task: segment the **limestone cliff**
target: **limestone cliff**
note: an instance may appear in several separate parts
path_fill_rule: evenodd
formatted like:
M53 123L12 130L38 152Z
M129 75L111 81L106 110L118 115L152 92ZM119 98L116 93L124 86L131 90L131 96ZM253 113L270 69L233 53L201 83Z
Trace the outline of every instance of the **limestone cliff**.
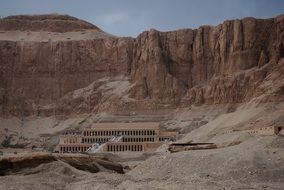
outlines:
M74 17L68 16L70 15L64 15L52 14L50 15L25 15L9 16L2 19L1 18L0 25L0 30L5 31L11 31L15 30L26 31L41 31L60 32L64 32L77 31L87 29L91 29L100 30L99 28L85 21L80 20Z
M203 104L236 103L249 101L253 99L263 102L270 101L283 101L284 89L284 30L284 16L268 19L245 18L241 20L231 20L217 26L202 26L196 30L189 29L167 32L161 32L154 30L144 32L134 39L117 37L107 34L95 26L70 16L50 15L40 15L36 16L12 16L0 20L0 116L18 115L42 115L61 114L84 113L104 111L115 111L146 109L158 109L162 107L169 107L173 108L195 104Z
M283 79L283 72L279 71L277 63L284 55L284 17L280 16L274 19L263 20L251 18L246 18L242 20L238 20L226 21L222 24L215 27L211 26L202 26L196 30L189 29L163 33L153 30L141 34L135 41L135 50L133 66L131 70L134 80L137 84L133 93L133 97L140 98L150 97L162 101L176 101L183 100L184 103L233 103L246 101L256 96L256 92L261 84L273 72L281 72L278 80Z

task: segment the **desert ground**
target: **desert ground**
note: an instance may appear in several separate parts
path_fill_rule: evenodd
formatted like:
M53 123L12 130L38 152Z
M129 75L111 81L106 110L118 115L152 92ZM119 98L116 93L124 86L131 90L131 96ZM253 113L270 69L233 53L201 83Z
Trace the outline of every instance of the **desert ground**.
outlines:
M51 14L47 15L18 15L5 17L0 20L0 190L80 190L133 189L160 190L164 189L197 190L254 190L266 189L273 190L284 190L284 15L266 19L246 18L225 21L216 26L203 25L196 29L182 29L164 32L153 29L142 32L136 37L120 37L109 34L92 24L68 15ZM53 152L59 141L59 136L69 131L81 130L101 122L113 123L130 122L158 122L163 129L178 131L177 143L214 143L217 148L202 150L189 150L172 153L168 149L172 142L167 142L153 151L137 152L82 154ZM249 131L273 126L281 126L279 134L263 135Z
M195 142L211 142L217 144L218 149L202 150L194 150L172 153L167 150L167 145L163 145L154 152L136 153L131 152L103 155L109 160L122 165L125 173L121 174L111 170L105 170L95 173L77 169L62 161L56 161L39 165L0 177L1 184L0 189L72 189L76 190L83 189L276 189L282 190L284 186L284 139L283 134L270 136L254 135L249 134L246 130L255 127L272 125L276 122L281 123L284 117L283 113L284 103L276 104L239 105L234 108L225 105L217 107L208 106L194 107L184 110L176 110L168 115L168 120L162 118L164 127L170 129L179 128L179 142L186 142L191 140ZM1 135L7 127L12 137L10 143L18 146L22 143L27 143L31 146L43 146L44 150L13 148L0 148L4 153L3 157L12 157L31 154L33 152L46 151L56 143L56 134L68 128L77 127L78 123L82 125L82 118L74 118L66 120L57 120L53 118L27 118L22 126L21 122L15 118L2 119L1 126ZM134 116L140 119L162 120L159 116L145 116ZM122 118L122 116L109 116L103 114L97 117L107 120ZM45 143L41 141L40 133L53 138L47 138ZM84 122L89 123L95 119L89 116ZM21 127L25 128L22 133L13 133L13 130L18 132ZM91 155L95 157L102 155Z

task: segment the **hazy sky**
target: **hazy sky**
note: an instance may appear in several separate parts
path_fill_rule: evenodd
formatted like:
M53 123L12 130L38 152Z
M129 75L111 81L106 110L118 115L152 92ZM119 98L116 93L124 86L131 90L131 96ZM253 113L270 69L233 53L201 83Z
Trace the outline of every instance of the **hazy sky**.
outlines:
M280 14L284 14L284 0L0 0L0 16L5 16L19 14L40 14L53 13L68 14L90 22L96 25L106 32L116 35L123 36L136 36L143 31L152 28L163 31L173 30L181 28L196 28L204 24L215 25L219 24L228 19L241 18L251 16L261 18L269 18Z

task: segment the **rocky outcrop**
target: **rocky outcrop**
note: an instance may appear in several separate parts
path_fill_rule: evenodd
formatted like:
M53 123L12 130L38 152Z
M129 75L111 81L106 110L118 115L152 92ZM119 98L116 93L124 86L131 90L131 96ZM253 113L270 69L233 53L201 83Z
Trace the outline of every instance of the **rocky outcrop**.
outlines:
M24 172L25 169L38 167L39 165L43 164L57 161L61 161L66 163L80 170L89 171L87 172L96 173L102 171L111 171L119 173L124 173L123 168L120 164L114 163L110 161L86 155L56 155L45 153L31 153L29 154L25 154L18 156L8 157L0 159L0 176L13 174L17 173Z
M4 158L0 159L0 176L1 176L18 172L21 170L32 167L36 167L40 165L41 164L52 162L56 160L52 155L48 154L33 154L31 155L26 155L21 157L17 156L8 158Z
M122 165L113 162L108 160L105 160L103 159L90 156L82 156L84 155L78 156L62 156L58 155L60 156L56 156L58 161L59 160L62 161L80 170L88 171L92 173L96 173L102 171L110 171L120 173L124 173Z
M9 16L4 18L0 20L0 30L3 31L11 31L15 30L28 31L40 31L59 32L63 32L78 31L86 29L94 29L99 31L101 30L97 27L85 21L80 20L74 17L68 16L70 15L64 15L52 14L50 15L25 15Z
M190 104L215 103L236 103L246 101L254 97L255 91L264 79L271 73L278 69L277 62L283 56L283 29L284 17L280 16L274 19L261 20L252 18L246 18L242 20L238 20L226 21L222 24L216 27L210 26L203 26L196 30L189 29L163 33L153 30L141 34L135 41L135 50L133 67L131 71L136 85L132 92L132 96L139 99L150 97L159 100L164 100L167 102L176 102L180 100L184 103ZM250 72L245 72L252 69L254 69ZM280 78L283 79L283 72ZM266 63L270 65L265 67Z
M202 26L196 30L188 29L166 32L160 32L153 29L142 33L136 39L130 38L121 38L108 35L101 35L97 38L80 38L81 40L66 40L34 41L30 40L18 41L0 41L0 115L4 116L13 115L43 115L79 113L107 111L115 111L142 109L158 109L162 107L172 108L194 104L204 104L237 103L249 101L255 98L259 98L263 101L283 101L283 65L279 60L284 57L284 16L279 16L271 19L259 19L249 18L227 21L215 27L211 26ZM47 16L13 16L0 20L0 29L7 33L11 30L27 30L26 26L35 26L30 30L37 31L64 32L68 37L69 32L76 31L80 28L87 30L98 30L101 34L102 30L93 25L69 16L51 15ZM114 78L119 75L129 78L129 89L115 96L111 96L101 87L102 83L97 80L107 77ZM91 86L87 96L72 96L77 90ZM61 27L69 22L70 27Z
M129 63L131 59L130 55L132 50L131 47L132 42L131 38L123 38L109 37L107 38L89 39L77 41L76 40L64 41L50 41L46 42L30 41L21 42L17 41L0 41L0 115L41 115L44 111L43 115L49 115L54 112L54 104L57 104L61 98L69 92L87 86L100 78L118 75L126 75L129 71L130 67ZM59 113L61 108L57 108Z

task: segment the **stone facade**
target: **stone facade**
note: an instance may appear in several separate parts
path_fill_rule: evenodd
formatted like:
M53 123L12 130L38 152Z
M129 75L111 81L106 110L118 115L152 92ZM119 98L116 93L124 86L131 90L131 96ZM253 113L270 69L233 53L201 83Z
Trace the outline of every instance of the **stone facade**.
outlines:
M250 134L254 134L267 135L278 135L281 129L282 130L284 127L274 126L267 126L269 127L264 127L260 128L252 129L248 131Z
M81 134L68 134L60 136L60 140L56 150L60 152L85 152L94 145L102 145L102 151L112 152L135 151L144 151L156 149L158 147L166 141L175 141L176 139L177 132L171 131L161 131L158 123L98 123L91 127L84 129Z

